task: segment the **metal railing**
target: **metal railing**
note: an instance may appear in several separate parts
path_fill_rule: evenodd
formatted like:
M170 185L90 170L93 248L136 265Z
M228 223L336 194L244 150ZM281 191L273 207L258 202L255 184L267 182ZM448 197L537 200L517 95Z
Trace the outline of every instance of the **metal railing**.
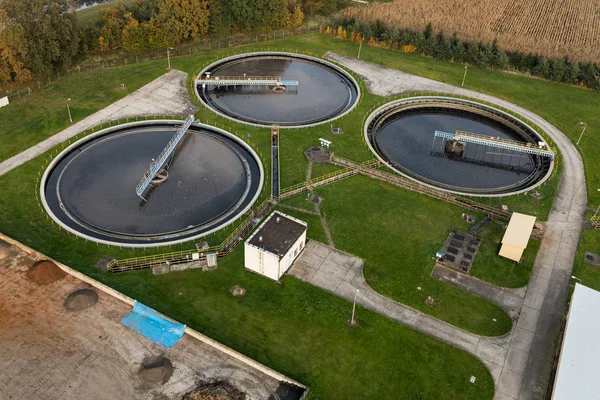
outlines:
M458 130L454 133L444 132L435 130L435 136L446 139L451 139L463 142L478 144L502 149L509 150L542 156L552 158L556 157L553 151L542 148L532 143L525 143L498 137L494 137L468 132Z
M184 122L182 126L178 129L176 133L159 155L156 160L152 162L149 169L145 173L142 179L136 187L136 194L143 199L143 195L152 180L164 165L169 157L175 149L191 125L194 121L193 115L190 115Z
M361 173L367 176L390 183L397 186L449 202L474 211L488 215L493 218L505 220L509 220L512 213L499 209L465 198L460 197L447 192L426 186L400 176L385 172L369 166L356 163L352 161L339 157L332 157L331 163L335 165L350 167L352 166Z
M246 219L221 242L221 244L201 249L188 250L145 256L116 260L112 260L107 266L107 270L114 273L144 269L162 265L173 265L205 260L208 254L215 254L220 258L230 254L235 248L254 228L258 223L276 204L269 199L266 200L249 213Z

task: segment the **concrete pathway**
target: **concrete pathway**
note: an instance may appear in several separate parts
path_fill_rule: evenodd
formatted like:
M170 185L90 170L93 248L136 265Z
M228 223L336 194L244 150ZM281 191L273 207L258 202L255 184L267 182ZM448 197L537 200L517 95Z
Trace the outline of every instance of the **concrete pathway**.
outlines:
M492 373L495 383L499 379L503 361L507 354L509 337L495 338L487 338L472 334L379 294L367 285L363 273L363 260L315 241L310 241L289 270L289 274L315 286L319 287L352 302L358 290L357 303L363 307L387 317L473 354L483 361Z
M442 265L436 264L431 275L431 277L476 295L496 304L505 310L513 320L517 318L521 309L524 299L526 291L526 287L514 289L500 287L481 280Z
M125 97L84 119L72 125L66 129L13 157L0 163L0 176L6 173L88 129L106 122L131 117L151 115L187 115L198 110L190 99L186 88L187 74L176 70L172 70Z
M546 232L536 259L520 315L509 335L496 339L485 339L494 351L481 359L493 358L495 367L486 362L497 383L495 399L541 399L547 388L551 364L554 356L554 342L559 331L561 318L564 314L569 282L587 205L587 196L583 162L572 142L561 131L537 114L500 98L401 72L328 52L326 56L368 79L367 84L371 92L383 96L389 96L403 93L429 91L467 96L498 105L517 113L537 124L550 136L559 148L562 154L563 172L552 210L546 224Z

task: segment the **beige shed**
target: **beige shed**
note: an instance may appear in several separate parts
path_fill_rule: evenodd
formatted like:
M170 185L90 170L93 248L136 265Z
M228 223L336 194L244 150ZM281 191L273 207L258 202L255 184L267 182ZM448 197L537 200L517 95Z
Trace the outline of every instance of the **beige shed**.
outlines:
M502 244L499 255L514 261L520 262L524 251L527 245L536 221L536 217L514 212L512 215L504 236L502 240Z

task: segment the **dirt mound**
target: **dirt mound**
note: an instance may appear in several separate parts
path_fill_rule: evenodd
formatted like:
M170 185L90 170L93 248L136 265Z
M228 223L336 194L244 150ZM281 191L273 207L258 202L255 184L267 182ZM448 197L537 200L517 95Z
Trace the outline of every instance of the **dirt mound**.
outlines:
M227 382L220 381L215 383L203 384L183 396L183 400L245 400L246 396L245 394Z
M164 384L169 380L173 372L173 365L169 359L161 355L157 356L149 356L144 359L139 374L143 381Z
M26 276L32 281L40 285L48 285L57 281L65 277L67 274L59 268L56 264L51 261L47 260L42 260L34 263L27 271Z
M88 308L94 305L98 302L99 297L96 291L92 289L79 289L72 292L68 295L64 303L65 308L70 311L80 311Z

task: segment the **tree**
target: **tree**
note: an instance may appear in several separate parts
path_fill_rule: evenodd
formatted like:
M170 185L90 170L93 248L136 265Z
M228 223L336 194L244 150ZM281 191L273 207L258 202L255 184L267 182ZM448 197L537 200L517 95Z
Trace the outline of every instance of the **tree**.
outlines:
M32 77L30 71L26 68L21 60L23 55L24 47L25 43L24 34L20 26L13 26L4 11L0 8L0 24L3 28L0 31L0 83L13 81L22 82L29 80Z
M68 0L3 0L1 5L10 21L10 25L21 31L23 43L20 52L24 66L36 73L49 74L54 68L69 68L79 48L80 33L75 14Z
M563 83L566 69L565 59L561 57L559 58L551 59L549 63L549 78L555 81Z
M450 40L451 49L452 55L453 60L458 63L463 63L465 60L465 50L464 45L458 38L456 33L453 33L452 37Z
M532 74L543 78L548 78L549 72L549 68L548 63L544 57L539 57L538 62L534 66L531 71Z
M296 28L301 26L304 20L304 14L300 6L296 5L294 8L289 20L290 22L289 26L292 28Z
M157 16L157 23L164 32L167 39L168 45L175 45L186 39L196 39L208 32L208 3L204 0L160 0L159 5L160 10Z
M129 51L137 51L144 50L146 47L144 31L136 19L132 18L127 24L123 30L122 35L122 49Z
M121 48L122 42L122 36L124 28L133 17L126 9L124 5L119 6L121 7L108 8L100 12L100 18L102 26L100 34L103 38L104 43L101 47L106 51L113 49L113 50Z
M436 36L436 41L433 55L436 58L444 60L450 60L452 57L452 50L450 42L445 36L443 31L441 29Z
M579 84L580 80L579 78L580 74L580 69L579 62L571 62L566 57L565 62L566 64L564 78L564 82L570 84L574 85Z

